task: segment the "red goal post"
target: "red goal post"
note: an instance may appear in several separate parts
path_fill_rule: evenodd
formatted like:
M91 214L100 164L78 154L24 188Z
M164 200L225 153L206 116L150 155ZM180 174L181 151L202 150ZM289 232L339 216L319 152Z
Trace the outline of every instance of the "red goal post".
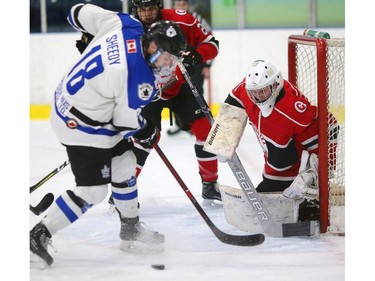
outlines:
M343 234L345 233L345 38L324 39L302 35L291 35L288 39L288 80L299 88L312 104L317 105L318 109L319 131L319 193L320 215L320 232L323 233L329 232ZM330 138L333 129L329 127L332 116L335 118L339 126L339 131L334 133L337 138ZM336 152L333 156L332 146L336 146Z

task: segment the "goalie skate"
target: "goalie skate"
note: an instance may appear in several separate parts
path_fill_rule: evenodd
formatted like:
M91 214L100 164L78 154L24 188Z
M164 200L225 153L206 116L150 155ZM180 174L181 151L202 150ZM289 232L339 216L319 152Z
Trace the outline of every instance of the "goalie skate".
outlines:
M202 185L202 190L203 206L211 208L221 208L222 206L221 195L218 182L203 182Z
M164 235L152 230L145 227L144 223L140 222L138 217L134 218L121 218L121 224L120 239L122 240L120 245L120 249L124 251L135 253L145 253L160 252L164 250L163 244L165 240Z

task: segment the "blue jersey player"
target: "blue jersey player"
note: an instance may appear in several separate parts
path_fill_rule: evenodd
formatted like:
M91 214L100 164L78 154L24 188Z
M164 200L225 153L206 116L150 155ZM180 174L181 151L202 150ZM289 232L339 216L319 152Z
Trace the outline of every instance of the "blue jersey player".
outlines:
M171 21L156 21L145 34L142 24L138 20L127 14L109 11L90 4L77 4L71 8L68 18L69 23L77 30L94 35L93 39L77 60L64 75L54 94L54 101L51 113L51 124L60 142L65 146L77 186L62 193L51 206L46 215L30 232L31 262L42 268L52 264L53 260L47 249L51 236L80 218L87 210L105 199L110 185L115 205L121 221L120 236L122 250L133 249L137 242L145 246L163 245L164 235L146 228L139 221L137 203L136 159L132 151L133 144L131 138L144 147L151 147L158 137L159 132L153 124L141 115L141 109L156 98L158 91L156 78L160 72L174 72L177 61L186 47L186 39L179 27Z

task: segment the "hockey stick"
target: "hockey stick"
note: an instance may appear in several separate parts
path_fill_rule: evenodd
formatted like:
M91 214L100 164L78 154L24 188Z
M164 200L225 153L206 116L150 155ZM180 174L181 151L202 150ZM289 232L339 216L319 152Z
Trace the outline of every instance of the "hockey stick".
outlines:
M52 171L46 176L44 178L34 185L30 187L30 193L32 193L33 192L47 181L54 176L59 172L65 167L70 164L70 161L68 160L61 165Z
M193 204L201 216L215 235L221 242L232 245L241 246L254 246L262 244L264 242L265 238L263 234L254 234L242 236L228 234L224 232L217 228L196 200L190 191L170 162L157 144L154 144L154 148L157 152L170 171Z
M315 232L313 228L313 222L292 223L284 224L275 222L256 190L241 162L237 154L234 153L233 157L227 161L236 179L244 193L246 198L256 213L257 217L265 232L272 237L287 237L292 236L313 235ZM182 73L198 103L211 125L214 123L214 119L208 107L206 102L192 81L192 80L181 60L178 65Z
M31 211L36 215L38 216L39 215L49 208L50 206L54 201L54 195L51 193L47 193L38 204L34 207L31 204L30 207L30 211Z

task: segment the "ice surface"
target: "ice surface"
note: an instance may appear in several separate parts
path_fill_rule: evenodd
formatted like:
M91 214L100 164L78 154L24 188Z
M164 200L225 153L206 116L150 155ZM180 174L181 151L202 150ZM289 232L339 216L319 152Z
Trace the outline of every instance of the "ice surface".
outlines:
M49 250L54 259L53 265L45 270L30 268L30 281L36 281L76 281L93 280L114 281L169 281L190 281L194 280L227 281L247 280L270 281L306 281L310 280L331 281L345 280L345 238L334 236L279 238L267 237L263 245L252 247L242 247L223 244L216 238L155 151L153 151L139 179L140 218L150 227L166 235L165 252L157 254L131 254L119 250L119 221L117 215L111 212L106 201L91 209L77 221L53 236L53 244L57 251ZM50 126L49 121L31 121L30 126L30 185L34 184L67 159L64 148L59 144ZM169 125L165 122L160 146L197 200L202 205L200 178L198 174L194 151L194 137L184 132L174 136L168 136L165 132ZM237 152L255 186L261 179L262 163L262 154L251 129L247 127ZM30 195L30 203L35 206L46 192L53 192L56 198L62 191L75 187L70 165ZM240 231L226 222L222 208L211 208L203 207L216 226L228 233L241 235L246 233ZM223 184L237 187L236 181L228 165L219 162L219 181ZM36 216L30 212L30 228L38 222L44 215ZM165 271L152 268L152 264L165 264Z

